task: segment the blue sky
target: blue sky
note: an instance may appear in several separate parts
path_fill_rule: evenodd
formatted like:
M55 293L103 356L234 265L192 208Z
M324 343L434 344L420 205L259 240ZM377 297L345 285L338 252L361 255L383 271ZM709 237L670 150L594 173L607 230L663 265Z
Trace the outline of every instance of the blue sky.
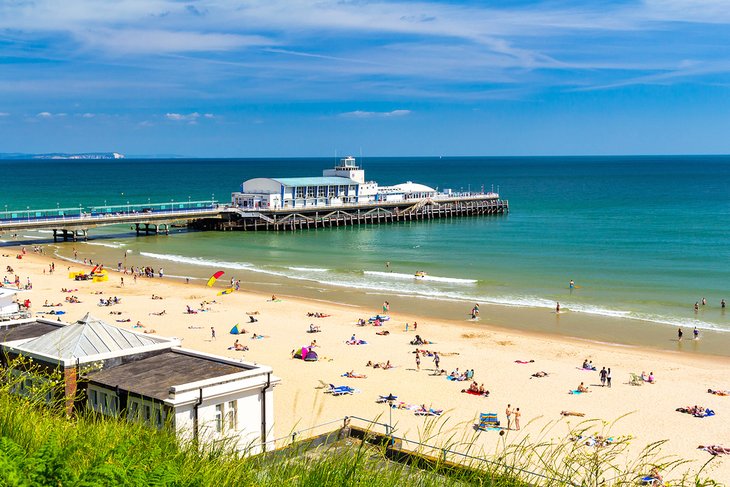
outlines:
M175 154L204 157L315 156L362 152L367 155L514 155L730 153L730 0L554 1L470 1L264 0L238 1L216 0L0 0L0 152L119 151L128 154Z

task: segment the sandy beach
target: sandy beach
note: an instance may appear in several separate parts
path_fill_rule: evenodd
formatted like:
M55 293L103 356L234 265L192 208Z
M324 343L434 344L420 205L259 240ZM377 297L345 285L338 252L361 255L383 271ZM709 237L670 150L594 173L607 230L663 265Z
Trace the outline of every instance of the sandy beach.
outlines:
M276 437L349 415L389 422L388 406L376 403L377 396L392 393L404 402L443 410L444 433L471 439L476 416L481 412L496 412L504 423L507 404L521 411L521 430L509 430L504 437L509 443L537 437L565 438L573 426L584 419L619 420L611 429L612 436L632 435L632 453L654 441L667 440L661 452L693 461L680 470L698 470L711 456L696 446L714 444L730 447L730 398L707 393L708 389L730 390L730 358L652 350L637 347L514 331L489 325L489 309L482 307L480 325L403 314L393 305L383 327L357 326L357 320L382 312L378 297L365 307L288 296L284 287L277 298L243 289L228 295L218 295L220 288L162 278L138 278L110 271L110 281L101 283L70 281L67 272L91 268L28 252L22 259L17 259L18 248L2 248L1 270L11 265L23 285L29 277L34 287L20 296L32 300L32 312L66 311L61 320L73 322L87 312L120 327L130 328L139 321L149 332L182 338L185 347L272 366L276 375L283 379L275 394ZM461 393L470 383L450 381L434 374L433 357L421 356L420 370L416 369L415 348L440 352L442 370L475 370L474 380L491 392L488 398ZM405 409L391 411L396 434L417 440L426 420ZM306 362L291 358L292 350L316 340L320 361ZM730 479L730 459L719 457L711 463L708 476L720 481ZM580 370L585 359L612 370L612 388L601 387L598 372ZM696 404L712 409L718 414L708 418L697 418L674 409ZM323 384L355 386L360 393L335 397L324 393ZM480 432L477 440L488 451L493 450L501 438L495 431ZM630 373L655 375L655 384L629 385ZM107 307L98 306L100 298L121 297L121 304ZM385 370L366 367L366 362L390 362L395 368ZM589 394L568 394L582 382L589 388ZM409 345L417 334L433 344ZM561 417L562 410L584 413L585 417ZM247 333L236 336L228 333L235 323ZM236 338L250 350L230 350ZM352 335L368 344L346 345ZM341 377L349 370L368 378ZM321 328L321 333L307 333L311 323ZM66 303L69 296L77 296L81 303ZM547 371L548 377L535 378L532 373ZM330 315L322 318L309 317L307 312ZM55 263L55 274L48 274L49 263ZM42 306L45 302L63 305L55 308ZM249 312L258 320L249 324ZM198 313L186 314L188 305ZM253 332L265 338L252 339ZM683 339L691 341L691 331ZM152 300L153 293L163 299ZM376 334L387 329L388 335Z

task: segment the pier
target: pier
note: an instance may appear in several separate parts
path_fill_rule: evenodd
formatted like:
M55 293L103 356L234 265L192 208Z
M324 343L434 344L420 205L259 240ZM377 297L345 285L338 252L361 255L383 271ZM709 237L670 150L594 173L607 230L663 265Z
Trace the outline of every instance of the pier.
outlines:
M191 227L202 230L235 231L289 231L346 226L366 225L429 220L448 218L494 215L502 215L509 212L509 202L493 194L471 194L444 198L415 201L358 203L326 208L309 207L299 208L282 208L253 211L247 211L239 208L231 209L216 219L202 218L191 221Z

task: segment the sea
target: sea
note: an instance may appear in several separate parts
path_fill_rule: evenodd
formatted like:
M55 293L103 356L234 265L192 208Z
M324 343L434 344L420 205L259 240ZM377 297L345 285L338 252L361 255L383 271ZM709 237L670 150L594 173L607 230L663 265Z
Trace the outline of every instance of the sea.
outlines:
M593 317L618 318L635 326L695 327L720 333L730 332L730 316L720 306L721 298L730 301L730 156L626 156L614 157L360 157L367 179L387 185L410 181L455 191L495 191L510 203L509 215L278 232L198 232L175 230L168 236L136 237L128 226L91 229L91 241L53 245L53 252L65 258L95 258L115 267L125 254L129 265L164 267L167 275L203 279L219 269L242 281L242 287L341 301L407 300L411 307L443 311L465 319L474 303L497 309L524 309L553 314L558 301L563 311L587 320ZM274 159L67 160L0 161L0 211L13 210L214 199L226 203L244 180L257 177L313 176L336 163L335 157ZM47 242L50 235L46 232L25 232L17 238ZM0 245L18 243L7 234L0 237ZM426 278L415 279L416 271L424 271Z

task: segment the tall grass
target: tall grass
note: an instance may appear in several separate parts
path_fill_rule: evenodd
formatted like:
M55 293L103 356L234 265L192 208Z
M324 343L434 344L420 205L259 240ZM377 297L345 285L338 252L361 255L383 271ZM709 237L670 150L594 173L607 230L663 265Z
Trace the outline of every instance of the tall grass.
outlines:
M658 465L666 472L684 467L683 460L663 457L660 452L661 444L651 444L631 462L621 463L626 445L622 439L605 448L588 449L577 442L555 442L548 439L550 430L543 430L537 438L526 437L515 446L503 441L494 452L484 452L476 447L476 434L461 424L451 430L470 433L447 434L447 420L437 419L426 423L419 435L421 442L439 444L434 451L422 446L413 449L436 462L394 462L389 460L387 442L372 443L346 438L327 446L311 448L304 442L285 450L251 457L238 457L222 446L198 450L190 443L179 443L170 431L152 429L139 424L82 412L70 417L65 414L62 401L48 405L46 392L63 387L58 376L36 384L22 396L15 394L22 379L5 369L0 369L0 486L90 486L103 485L138 486L159 485L182 486L402 486L468 486L521 487L529 485L584 485L589 486L634 485L650 465ZM712 481L686 475L677 485L713 486ZM491 458L494 464L449 454L447 450L466 452L477 458ZM596 424L590 422L576 428L575 434L595 428ZM530 476L520 469L541 470L545 477ZM33 364L23 363L23 368L33 371ZM462 464L467 468L454 468L450 462Z

